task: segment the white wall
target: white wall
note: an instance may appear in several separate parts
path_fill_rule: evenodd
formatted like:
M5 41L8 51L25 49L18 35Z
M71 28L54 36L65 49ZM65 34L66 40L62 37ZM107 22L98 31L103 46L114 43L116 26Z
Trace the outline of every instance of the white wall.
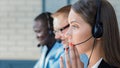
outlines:
M40 54L39 53L39 48L36 47L36 45L38 42L36 40L35 35L32 28L33 24L33 20L40 12L41 14L41 0L0 0L0 59L38 59ZM107 0L111 2L114 7L118 18L119 24L120 26L120 0Z
M112 5L114 8L116 13L119 26L119 32L120 30L120 0L108 0Z
M33 24L33 20L41 11L41 5L40 0L0 0L0 59L37 59L39 55L39 48L36 47L37 42L35 36L35 35L32 28Z

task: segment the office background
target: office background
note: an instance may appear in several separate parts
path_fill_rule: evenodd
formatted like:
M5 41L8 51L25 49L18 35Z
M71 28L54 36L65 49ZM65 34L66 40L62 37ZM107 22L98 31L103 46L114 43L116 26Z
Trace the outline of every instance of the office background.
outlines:
M35 35L33 31L33 21L36 16L42 12L47 11L54 12L59 8L63 6L68 4L72 4L78 0L0 0L0 68L29 68L33 66L38 58L39 58L40 54L39 53L39 48L37 48L38 41L36 40ZM111 2L115 9L119 23L119 27L120 25L120 0L107 0ZM9 65L6 67L4 67L6 63L7 64ZM22 66L25 65L27 66ZM30 65L32 66L29 66ZM28 66L30 67L27 67Z

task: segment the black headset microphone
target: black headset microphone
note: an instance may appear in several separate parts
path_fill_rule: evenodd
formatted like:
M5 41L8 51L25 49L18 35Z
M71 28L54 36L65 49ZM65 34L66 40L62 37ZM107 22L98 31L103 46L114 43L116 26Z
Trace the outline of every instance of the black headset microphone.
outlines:
M89 38L82 42L75 44L72 45L76 46L82 44L88 41L93 37L94 37L94 40L92 50L88 59L88 62L87 66L88 66L93 52L96 41L96 38L98 38L102 37L103 33L103 25L101 21L100 23L100 19L101 11L100 13L101 9L101 0L96 0L97 6L97 10L96 17L94 18L96 18L94 26L92 28L92 36L89 37Z
M73 44L74 46L82 44L90 40L93 36L90 36L89 38L82 42L75 44Z

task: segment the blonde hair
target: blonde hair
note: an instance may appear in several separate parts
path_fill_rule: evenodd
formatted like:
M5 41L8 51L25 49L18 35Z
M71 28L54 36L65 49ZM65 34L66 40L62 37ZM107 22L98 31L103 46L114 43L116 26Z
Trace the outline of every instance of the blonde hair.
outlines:
M68 6L65 6L61 8L51 15L53 18L56 17L63 15L61 16L66 17L68 17L71 7L71 5L66 5Z

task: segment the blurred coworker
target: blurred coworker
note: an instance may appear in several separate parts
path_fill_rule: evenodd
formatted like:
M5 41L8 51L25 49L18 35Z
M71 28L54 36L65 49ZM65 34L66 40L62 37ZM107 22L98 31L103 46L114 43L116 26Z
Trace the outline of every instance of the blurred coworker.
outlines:
M66 45L67 43L67 38L66 40L64 35L68 29L69 25L68 20L68 16L70 11L71 5L66 5L68 6L65 6L61 8L54 13L53 12L52 16L54 19L53 23L54 25L54 29L55 37L56 39L60 39L62 44Z
M65 35L69 27L68 18L69 13L71 8L71 5L66 5L68 6L65 6L61 8L54 13L53 12L52 16L54 19L53 23L54 25L54 29L55 37L56 39L60 39L61 40L64 47L64 48L68 48L68 41L69 43L68 39L66 39ZM86 63L88 58L87 55L83 54L81 54L80 57L81 61L85 64L85 68L87 65L84 63ZM63 53L62 56L63 57L65 57ZM64 66L65 66L65 65L64 64Z
M53 32L53 18L51 17L51 13L47 12L43 13L39 15L35 18L34 26L33 27L34 31L36 34L36 36L39 42L38 47L40 47L41 51L40 50L41 54L40 58L34 67L35 68L56 68L60 67L59 64L59 58L62 53L63 53L62 50L63 52L62 48L63 49L61 44L55 40L55 36Z
M61 40L62 45L63 43L64 48L65 48L69 47L65 45L68 45L68 43L67 39L66 39L64 34L66 33L69 27L68 18L69 13L70 11L71 5L66 5L68 6L65 6L59 9L54 13L53 12L52 17L54 18L53 25L54 23L54 28L55 38ZM62 57L65 57L64 53L63 52ZM64 62L65 62L65 61L64 60ZM64 65L65 65L65 64L64 63Z

